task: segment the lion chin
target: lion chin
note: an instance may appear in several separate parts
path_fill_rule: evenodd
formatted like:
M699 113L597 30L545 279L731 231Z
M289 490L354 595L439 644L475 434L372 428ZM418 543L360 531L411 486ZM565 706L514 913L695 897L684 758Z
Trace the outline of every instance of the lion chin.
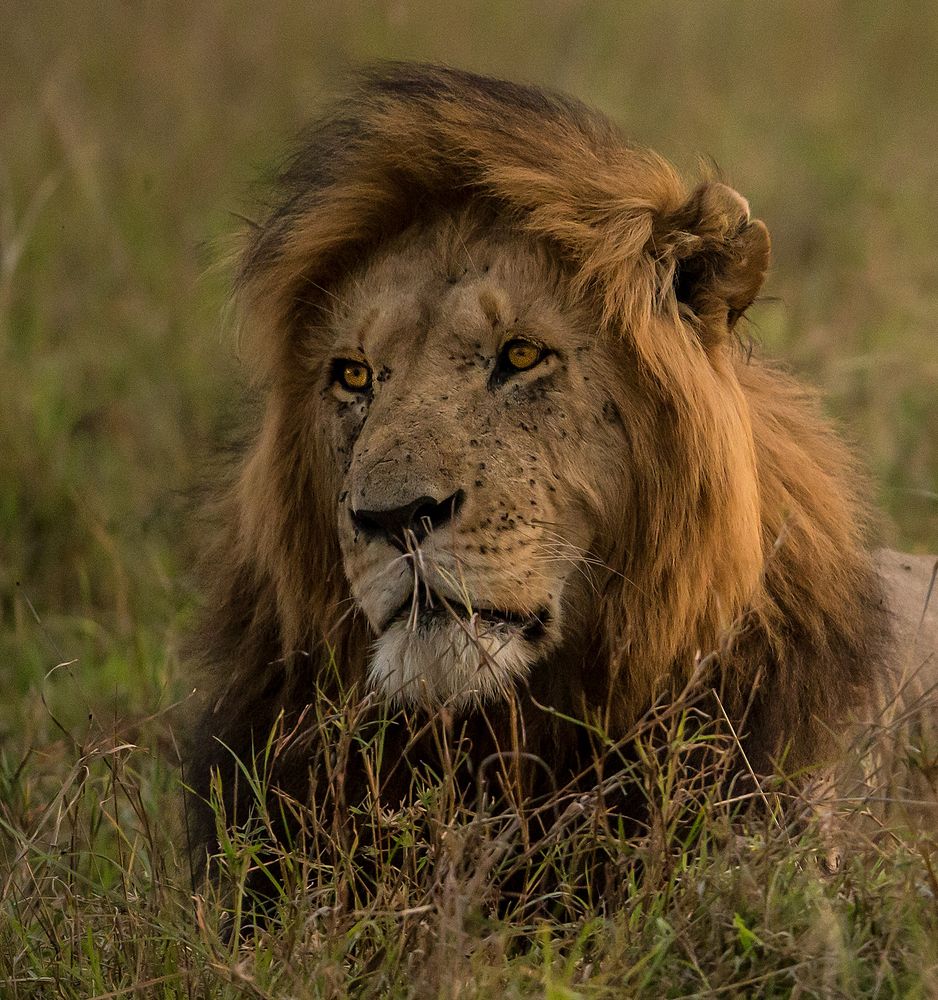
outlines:
M394 556L395 550L379 541L369 544L361 554L352 543L345 568L352 584L353 601L369 625L372 637L367 664L369 687L393 707L447 708L456 712L509 698L515 685L526 678L532 664L545 658L556 646L564 629L563 580L557 580L553 600L546 594L525 594L524 609L518 606L517 580L484 573L472 585L465 578L469 567L460 566L452 551L453 532L442 532L414 545L407 554ZM357 555L362 555L372 569L362 573ZM484 596L493 592L507 600ZM461 575L463 586L453 586Z
M393 621L374 643L369 671L373 688L391 704L430 708L448 708L458 711L470 705L506 698L513 682L525 678L536 657L536 651L524 636L525 624L496 618L490 618L477 613L464 617L445 609Z

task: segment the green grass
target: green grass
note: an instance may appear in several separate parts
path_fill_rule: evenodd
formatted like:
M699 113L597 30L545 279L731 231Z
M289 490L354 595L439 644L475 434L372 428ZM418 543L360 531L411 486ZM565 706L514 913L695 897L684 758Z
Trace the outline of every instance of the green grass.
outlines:
M0 33L0 704L0 996L505 996L826 995L930 996L938 992L938 886L921 844L882 839L849 857L845 872L825 881L809 860L816 835L769 829L740 842L714 817L691 850L672 843L666 870L649 862L650 846L623 842L615 850L648 869L608 912L524 920L488 915L465 880L416 882L405 906L367 904L335 913L304 897L284 901L285 927L241 944L219 936L224 906L192 903L175 816L180 803L166 718L189 691L178 650L194 598L186 498L218 437L238 419L243 373L226 322L225 239L257 205L248 185L272 164L349 64L380 56L427 58L563 87L604 108L633 135L692 171L699 153L713 158L771 228L776 253L764 301L753 310L752 330L762 346L816 384L869 465L882 511L882 540L920 551L938 551L938 174L932 110L938 105L938 15L932 6L532 1L465 3L449 11L423 0L355 6L330 0L307 4L67 4L15 0ZM418 858L421 833L400 815L398 833ZM229 861L242 865L251 845L240 844Z

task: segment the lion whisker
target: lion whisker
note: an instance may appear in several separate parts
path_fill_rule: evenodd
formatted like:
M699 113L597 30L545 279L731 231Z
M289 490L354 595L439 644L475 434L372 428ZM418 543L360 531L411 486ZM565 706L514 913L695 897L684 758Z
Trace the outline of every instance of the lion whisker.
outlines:
M599 557L596 553L574 545L555 532L545 531L544 534L551 538L556 539L558 543L567 546L571 546L583 554L583 561L602 569L610 574L619 578L633 587L641 593L644 593L643 589L632 579L623 572ZM545 525L553 522L536 521L531 524Z

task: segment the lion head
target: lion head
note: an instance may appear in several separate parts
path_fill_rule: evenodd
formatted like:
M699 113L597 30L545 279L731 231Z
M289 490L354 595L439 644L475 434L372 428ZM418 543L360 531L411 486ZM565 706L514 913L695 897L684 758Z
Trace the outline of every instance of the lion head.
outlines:
M865 512L853 463L807 394L786 376L740 349L733 329L762 286L769 259L768 233L736 191L712 179L688 188L666 160L626 142L606 119L568 98L448 69L400 65L374 71L312 131L280 177L276 205L248 237L238 279L247 360L263 396L263 419L220 506L221 529L208 566L214 584L203 626L204 657L220 678L201 727L235 752L250 750L255 733L283 711L298 716L328 669L392 706L467 714L530 691L528 710L594 716L621 733L669 686L682 684L702 661L715 663L722 707L747 743L748 761L764 764L785 749L796 762L816 759L846 711L865 700L887 631L865 537ZM548 726L526 729L556 739Z
M501 695L564 643L585 646L585 632L597 627L594 604L624 567L617 546L640 531L634 520L658 466L640 467L665 431L634 351L604 331L596 309L571 288L571 276L539 241L517 228L463 209L416 223L375 251L332 290L307 337L305 357L318 412L312 423L322 437L318 447L336 476L329 495L352 599L375 636L367 667L372 682L388 699L459 707ZM736 497L727 497L759 546L751 437L741 408L732 432L744 442L734 464ZM755 559L752 568L736 567L742 586L754 586ZM716 626L727 627L735 605L731 599Z

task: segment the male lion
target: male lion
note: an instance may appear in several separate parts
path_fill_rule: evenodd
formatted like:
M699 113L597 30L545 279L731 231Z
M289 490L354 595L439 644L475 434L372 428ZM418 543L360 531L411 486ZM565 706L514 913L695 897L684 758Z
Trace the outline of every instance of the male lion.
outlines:
M869 551L863 480L809 393L777 369L741 350L733 331L761 288L769 260L769 234L735 190L711 180L689 190L663 158L627 143L606 119L567 97L448 69L394 64L373 72L313 130L280 176L275 207L249 237L238 280L249 360L264 395L263 417L218 508L220 529L208 565L212 585L201 629L202 656L213 678L187 764L187 778L203 799L217 771L228 816L245 815L252 790L237 776L282 721L270 782L300 803L315 795L323 773L356 771L323 748L315 701L349 691L389 718L409 720L379 768L446 760L448 747L426 738L420 721L445 717L477 777L491 754L515 752L558 788L584 773L598 728L613 741L633 731L645 714L704 676L712 716L725 719L739 748L739 770L753 776L829 763L848 724L877 716L911 662L900 653L884 584L900 595L902 629L925 641L936 614L920 623L932 563ZM367 767L356 792L375 794L379 783ZM201 844L213 827L204 813Z

